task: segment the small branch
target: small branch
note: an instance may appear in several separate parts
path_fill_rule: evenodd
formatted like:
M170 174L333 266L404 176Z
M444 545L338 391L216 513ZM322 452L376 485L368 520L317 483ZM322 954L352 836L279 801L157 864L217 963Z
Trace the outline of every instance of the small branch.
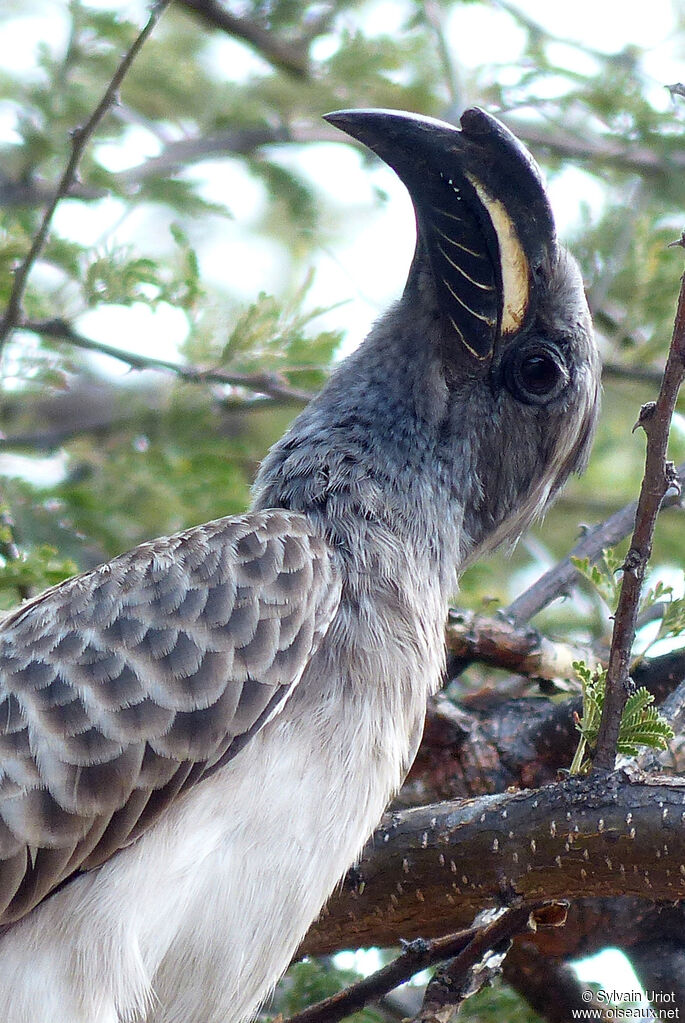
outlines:
M593 766L600 770L613 770L621 716L630 690L629 667L642 584L651 552L656 519L664 497L676 481L674 466L666 461L670 425L680 386L685 376L685 275L681 283L671 344L660 391L656 403L643 406L639 421L647 436L644 478L639 497L631 546L624 563L620 595L616 612L607 675L606 692Z
M568 592L578 578L578 573L570 557L596 559L604 549L614 546L628 535L634 526L638 502L631 502L601 523L587 530L568 556L538 579L533 585L510 604L505 613L514 623L523 624L538 613L556 598ZM678 481L674 480L671 489L661 503L660 510L680 504L680 485L685 479L685 462L676 469Z
M280 39L270 30L247 18L239 17L233 14L216 0L180 0L181 5L202 19L205 23L249 44L272 64L300 79L308 79L311 74L306 47L298 42L286 42Z
M78 348L109 356L139 370L156 370L172 373L186 381L196 383L212 383L243 387L286 403L298 405L305 404L314 396L310 393L290 386L278 373L242 373L188 366L153 357L130 353L86 337L73 329L66 321L56 319L48 321L25 321L17 325L22 329L58 340L63 340Z
M610 166L625 171L635 172L646 177L667 177L685 169L685 153L676 151L668 155L668 159L663 159L654 150L617 142L615 135L590 136L561 127L533 123L529 120L506 113L500 116L508 127L533 150L538 152L546 150L550 154L588 164Z
M447 1023L455 1015L466 998L475 993L499 971L498 966L490 970L486 964L481 970L476 969L488 952L530 927L531 913L528 908L507 910L481 929L463 950L443 968L437 972L428 984L422 1006L412 1023Z
M656 368L643 367L604 362L602 369L602 374L603 378L607 378L622 379L640 383L660 385L663 375L663 371Z
M140 50L152 32L170 0L158 0L153 6L147 22L121 61L96 108L84 126L75 129L72 135L71 154L58 185L44 215L38 231L24 260L15 273L13 285L7 307L0 323L0 353L20 317L23 296L31 270L42 252L46 243L55 211L60 201L68 195L75 181L78 167L84 152L102 120L116 100L118 91L127 73Z
M443 9L435 0L423 0L422 6L425 19L435 37L438 54L443 70L445 82L449 97L449 105L448 118L454 118L458 117L462 103L461 98L462 92L453 55L453 48L447 38L445 29Z
M410 980L416 973L465 950L481 931L479 927L470 928L429 942L419 938L405 945L404 951L391 963L358 982L291 1017L286 1023L336 1023L372 1001L382 997L398 986Z

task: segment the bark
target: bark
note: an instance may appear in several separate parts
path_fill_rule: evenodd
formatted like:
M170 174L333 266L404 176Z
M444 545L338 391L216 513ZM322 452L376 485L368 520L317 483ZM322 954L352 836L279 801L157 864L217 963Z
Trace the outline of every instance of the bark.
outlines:
M498 794L460 803L445 803L388 814L364 850L360 864L349 873L341 889L308 934L300 950L301 954L328 954L344 948L396 944L398 939L433 938L469 925L481 909L594 896L632 895L653 900L675 901L685 894L685 779L640 777L634 780L621 772L595 780L571 780L534 791Z

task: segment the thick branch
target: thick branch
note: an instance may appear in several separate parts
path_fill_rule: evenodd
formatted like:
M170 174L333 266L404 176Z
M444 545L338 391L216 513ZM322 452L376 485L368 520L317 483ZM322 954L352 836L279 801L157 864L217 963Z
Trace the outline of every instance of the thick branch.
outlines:
M681 1020L685 1011L685 945L681 940L663 938L641 943L630 950L629 959L645 991L658 992L669 996L668 1009L679 1008Z
M580 696L557 702L545 699L509 699L495 692L466 697L458 707L444 696L429 705L423 737L416 759L395 803L404 808L447 799L467 798L504 790L510 787L532 788L555 781L559 771L568 767L579 739L573 715L582 713L582 700ZM658 657L641 661L634 670L635 685L648 687L669 717L677 737L660 759L640 759L640 765L644 771L662 770L675 775L685 770L685 741L681 742L685 693L685 648ZM673 703L682 711L680 715L670 716Z
M71 153L61 178L42 220L40 227L24 260L16 271L8 304L0 324L0 352L20 316L23 296L32 268L40 256L46 243L55 211L61 199L68 195L75 180L79 164L85 150L101 122L116 100L119 88L137 55L154 28L170 0L158 0L153 6L147 22L118 66L100 101L85 125L72 132Z
M362 859L305 938L301 954L326 954L349 947L396 944L399 935L406 939L440 936L468 923L484 908L590 896L630 895L673 901L685 895L685 828L681 825L685 804L685 780L663 777L632 782L621 773L599 779L573 780L538 790L488 796L464 803L446 803L388 814L366 847Z
M629 667L643 579L651 552L656 519L663 499L675 480L675 469L666 460L670 424L680 386L685 376L685 277L682 278L671 344L661 387L656 403L642 407L639 420L647 435L645 473L639 497L631 546L623 566L621 589L616 613L608 668L605 698L593 766L601 770L611 770L614 765L621 717L629 692Z

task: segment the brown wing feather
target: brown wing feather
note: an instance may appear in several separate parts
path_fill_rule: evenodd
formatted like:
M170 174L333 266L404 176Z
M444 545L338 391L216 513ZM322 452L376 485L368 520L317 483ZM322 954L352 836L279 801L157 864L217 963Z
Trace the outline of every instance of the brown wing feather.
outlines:
M324 540L314 535L303 516L276 510L220 520L145 544L99 568L48 590L5 619L0 628L0 925L20 918L74 871L95 866L142 833L175 796L231 757L283 702L327 628L339 600L340 587Z

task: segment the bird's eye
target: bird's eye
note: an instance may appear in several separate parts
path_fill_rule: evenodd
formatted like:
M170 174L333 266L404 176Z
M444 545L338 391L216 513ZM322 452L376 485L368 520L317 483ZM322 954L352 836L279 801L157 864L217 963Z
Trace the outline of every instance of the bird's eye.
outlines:
M504 369L505 384L514 397L527 404L544 404L557 397L566 386L569 378L567 369L560 354L556 348L538 342L513 351L505 360Z

